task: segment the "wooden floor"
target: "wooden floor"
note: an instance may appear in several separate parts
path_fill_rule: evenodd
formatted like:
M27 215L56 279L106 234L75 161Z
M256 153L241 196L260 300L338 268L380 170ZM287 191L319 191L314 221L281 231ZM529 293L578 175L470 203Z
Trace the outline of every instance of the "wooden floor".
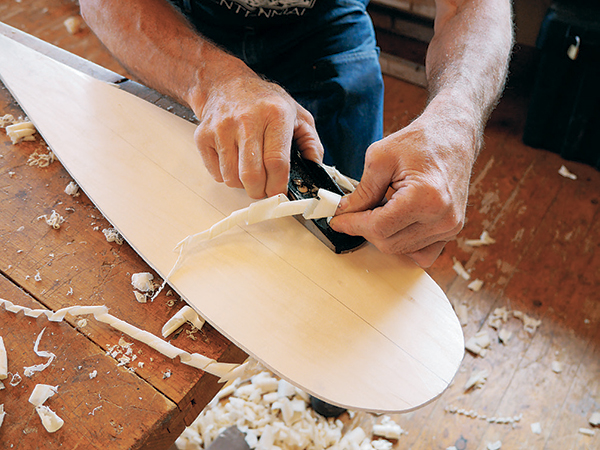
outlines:
M452 386L440 399L421 409L394 418L407 432L394 446L399 449L486 449L489 443L502 441L502 449L600 449L600 428L591 436L580 433L580 428L591 428L587 419L600 408L600 173L587 165L565 161L555 154L527 147L521 141L527 105L526 89L512 82L486 129L486 146L475 167L469 199L468 220L463 231L455 241L451 241L429 272L445 291L455 306L469 312L464 331L467 340L482 330L489 332L491 343L484 358L468 353ZM78 12L77 2L66 0L36 0L19 2L8 0L0 4L0 20L120 73L125 73L102 47L87 28L74 35L67 33L62 21ZM426 94L423 89L386 77L385 128L390 132L409 123L424 105ZM501 326L514 334L506 344L498 342L498 332L487 323L495 309L502 307L541 320L541 325L533 332L526 331L521 320L512 316ZM461 262L471 274L471 279L479 278L485 282L479 293L466 288L469 282L459 277L452 267L455 261ZM464 385L472 374L487 369L487 380L483 387L465 392ZM485 229L497 240L496 244L476 248L465 245L466 239L478 238ZM449 410L473 412L488 418L521 418L513 424L494 423ZM563 163L578 176L577 181L563 177L557 172ZM358 415L354 420L368 425L369 417ZM531 427L535 422L541 425L541 434L533 433Z

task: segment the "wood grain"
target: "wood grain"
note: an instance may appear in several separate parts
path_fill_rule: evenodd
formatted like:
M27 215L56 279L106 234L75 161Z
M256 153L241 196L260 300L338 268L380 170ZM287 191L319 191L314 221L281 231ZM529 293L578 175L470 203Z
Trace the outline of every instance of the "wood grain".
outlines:
M442 449L454 444L461 449L486 449L487 443L501 438L505 449L596 449L600 447L600 431L593 437L581 435L576 430L588 426L587 420L593 411L600 410L599 335L600 323L600 263L598 206L600 199L600 175L587 165L565 161L554 154L524 146L521 139L529 92L527 84L516 85L518 67L512 67L512 80L486 131L486 146L478 160L473 174L466 227L456 241L450 242L437 262L428 271L455 303L468 303L470 316L465 332L468 337L486 326L485 321L495 306L512 305L543 320L537 339L524 332L519 321L511 320L507 325L515 334L506 347L494 342L491 352L484 359L467 354L455 383L439 400L417 411L393 417L408 431L393 447L397 449L415 448ZM424 105L427 95L425 90L386 76L385 132L391 132L416 117ZM3 2L0 6L0 20L67 47L73 44L60 27L50 28L43 20L37 27L29 25L26 12L13 21L14 11L26 8L25 2ZM523 413L523 420L514 427L483 422L444 412L444 407L452 404L458 407L478 406L483 412L501 415ZM457 258L486 283L481 291L472 293L452 270L452 258ZM461 388L471 372L484 368L490 370L489 380L482 388L465 394ZM494 246L475 249L464 246L464 239L478 237L483 229L488 229L499 242ZM105 51L91 35L72 39L84 42L81 55L98 62L97 55ZM46 22L61 23L67 16L57 6L58 0L40 0L38 4L50 7ZM567 357L568 368L560 374L548 371L548 365L555 356ZM580 176L576 181L562 179L556 172L562 163ZM576 227L579 219L594 223L565 240L569 226ZM361 423L369 430L373 418L358 414L352 423ZM530 423L542 423L542 435L532 434ZM116 71L116 62L107 56L104 64ZM559 239L555 243L556 227L560 227ZM552 297L552 305L546 305L546 295ZM73 1L69 14L77 9ZM547 267L539 272L538 265Z
M170 283L194 308L230 339L286 379L319 398L344 407L374 411L403 411L415 408L438 396L452 379L463 355L463 338L456 317L439 286L406 258L384 255L368 245L350 254L337 256L291 217L238 228L202 246L200 255L187 259L185 266L171 276ZM193 141L194 125L110 85L83 75L5 37L0 58L4 63L19 58L20 62L2 69L1 76L70 173L131 244L164 278L178 259L173 249L181 239L207 228L235 210L248 205L250 200L243 191L229 189L211 179L201 161Z
M72 179L58 162L45 167L28 165L29 156L35 152L47 154L49 150L42 140L13 145L3 132L0 136L0 234L0 268L5 286L13 284L31 295L31 304L55 310L73 304L106 304L113 315L158 335L164 322L185 304L176 296L168 297L163 294L155 302L142 305L135 300L130 282L132 274L151 270L127 244L121 246L106 241L102 231L110 225L84 194L74 198L65 194L64 189ZM99 356L97 367L109 367L125 381L115 381L114 377L98 377L99 389L130 398L140 390L149 408L149 414L138 414L144 407L139 405L123 406L125 401L113 402L121 408L101 408L111 414L105 418L112 434L89 422L92 418L77 408L77 414L67 411L72 434L63 430L43 448L53 448L66 437L76 444L72 448L101 448L112 442L120 448L168 448L186 425L190 423L220 388L216 378L167 358L141 344L133 344L139 360L130 365L135 373L117 367L117 361L105 355L106 349L118 344L121 334L90 319L84 328L77 327L76 320L69 319L70 324L50 325L60 330L66 344L76 340L77 347L64 366L77 367L78 353ZM171 341L185 350L232 362L243 362L245 355L209 325L188 339L189 326ZM35 384L28 382L12 392L10 387L0 394L0 400L9 414L1 430L3 442L21 442L25 422L13 418L28 418L32 415L13 414L16 407L20 413L29 407L22 392L29 392ZM25 115L3 87L0 91L0 112L18 117ZM61 381L74 394L63 398L62 409L75 411L80 403L76 396L77 388L73 383L74 375ZM60 229L54 230L38 217L56 210L67 219ZM0 289L0 296L16 303L29 296L12 296L18 289ZM16 332L24 324L20 321L0 331L4 338ZM39 425L35 434L23 442L31 444L45 431ZM43 383L59 384L44 373L35 375ZM33 340L20 343L32 353ZM10 314L3 311L2 324L9 324ZM39 319L27 325L42 330ZM75 431L80 428L90 431L80 435ZM162 376L168 371L172 371L169 379ZM21 361L17 359L14 364L22 368ZM98 68L91 67L93 73L98 74ZM97 438L104 435L108 441ZM11 350L9 360L14 360Z

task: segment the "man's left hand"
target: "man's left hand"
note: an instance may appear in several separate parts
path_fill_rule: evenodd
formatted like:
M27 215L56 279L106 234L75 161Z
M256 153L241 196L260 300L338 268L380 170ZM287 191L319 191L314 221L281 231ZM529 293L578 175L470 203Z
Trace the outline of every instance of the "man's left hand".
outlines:
M334 230L352 235L362 235L384 253L404 254L423 267L429 267L440 254L445 244L459 233L463 226L464 222L470 175L475 153L473 136L464 136L461 127L449 126L438 118L430 119L422 116L407 127L371 145L367 151L364 174L356 190L341 200L339 211L330 223ZM388 187L393 192L389 199L383 203Z

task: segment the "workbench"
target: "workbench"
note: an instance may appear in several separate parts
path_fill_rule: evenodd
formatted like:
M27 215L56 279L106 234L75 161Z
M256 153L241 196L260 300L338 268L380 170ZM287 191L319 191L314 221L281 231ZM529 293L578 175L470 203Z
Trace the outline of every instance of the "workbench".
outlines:
M9 375L0 396L6 415L0 431L0 448L44 449L65 448L167 449L222 387L216 377L167 357L90 317L67 317L61 322L50 322L44 316L36 319L0 308L0 334L7 350ZM151 272L157 283L161 281L127 243L108 242L102 230L112 227L85 195L71 196L64 189L72 180L57 160L48 164L48 156L40 158L31 155L48 155L50 151L38 134L35 141L12 144L3 129L0 133L0 298L29 308L54 310L75 305L106 305L113 316L160 337L163 324L186 304L167 287L155 300L141 303L136 300L131 278L134 273ZM154 91L74 55L0 23L0 32L79 70L104 81L115 83L122 88L193 121L191 112ZM187 324L168 339L176 347L224 362L241 363L247 356L207 323L199 332ZM64 426L55 433L47 433L28 398L36 384L58 385L58 392L45 403L65 421ZM53 352L57 357L48 368L29 377L24 376L24 367L47 362L34 352L35 340L45 328L38 349ZM16 118L24 114L3 85L0 94L0 116L11 114ZM50 216L53 210L66 219L58 229L49 226L42 216Z

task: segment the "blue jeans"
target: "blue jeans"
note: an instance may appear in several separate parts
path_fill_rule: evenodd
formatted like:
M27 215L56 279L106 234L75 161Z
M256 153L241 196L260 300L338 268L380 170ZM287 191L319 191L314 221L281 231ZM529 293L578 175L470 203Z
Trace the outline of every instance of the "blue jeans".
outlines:
M336 166L341 172L358 179L363 172L365 151L371 143L383 137L383 82L378 58L379 54L371 21L366 11L367 0L316 0L315 6L301 15L281 17L271 20L264 17L242 17L233 14L232 10L209 0L186 0L183 11L201 34L242 60L258 73L285 88L295 100L309 111L315 119L317 130L325 149L325 163ZM221 0L221 4L233 5L231 0Z

